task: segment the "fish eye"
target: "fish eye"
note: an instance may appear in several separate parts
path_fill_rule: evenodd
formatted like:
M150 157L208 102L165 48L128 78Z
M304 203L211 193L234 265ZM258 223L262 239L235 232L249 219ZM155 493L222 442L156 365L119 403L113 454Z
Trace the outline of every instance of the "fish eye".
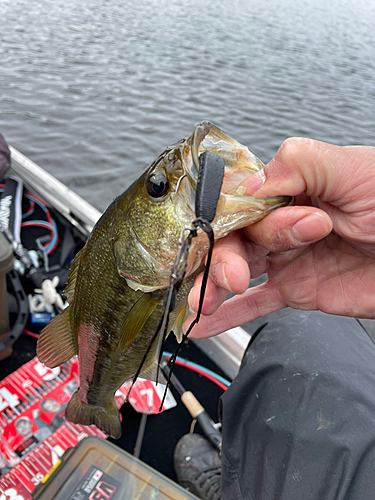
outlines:
M169 188L169 184L165 174L160 172L158 173L152 174L149 178L147 182L147 190L149 195L154 198L159 198L164 196L168 192Z

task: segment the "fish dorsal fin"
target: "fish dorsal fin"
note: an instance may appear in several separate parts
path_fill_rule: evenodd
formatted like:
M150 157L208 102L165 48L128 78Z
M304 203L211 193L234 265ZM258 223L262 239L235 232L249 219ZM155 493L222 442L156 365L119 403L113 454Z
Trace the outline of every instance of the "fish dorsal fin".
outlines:
M77 276L79 267L81 260L81 254L82 250L80 250L76 255L70 267L67 282L63 293L66 297L67 303L71 303L72 299L73 299L76 281Z
M119 352L122 352L131 344L142 329L147 320L151 315L161 300L153 298L151 293L143 293L139 299L134 304L130 310L122 326L120 336L119 344L118 348Z
M37 345L37 354L39 361L43 363L50 368L54 368L67 361L77 354L77 343L70 326L70 307L68 307L60 314L54 317L42 331L39 337Z
M182 327L189 314L189 307L187 303L186 306L180 311L175 320L170 330L173 330L178 343L179 341L179 344L182 340L184 332Z
M155 360L151 366L144 371L140 372L139 378L141 378L149 380L155 382L158 378L158 383L166 385L167 383L166 379L163 374L163 373L160 369L158 374L158 362Z

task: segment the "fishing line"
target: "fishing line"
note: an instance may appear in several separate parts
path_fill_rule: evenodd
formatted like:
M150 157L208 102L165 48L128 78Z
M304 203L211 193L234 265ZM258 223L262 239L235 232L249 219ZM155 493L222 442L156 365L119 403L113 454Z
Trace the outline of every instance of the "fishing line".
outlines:
M181 233L179 240L179 245L180 249L174 263L170 279L170 285L163 298L164 313L152 338L139 366L136 373L133 378L132 383L126 397L126 401L128 401L130 393L135 383L141 372L148 355L154 343L160 332L162 332L158 343L157 353L157 357L159 365L161 360L162 350L167 332L167 328L170 312L175 308L175 299L179 288L185 275L188 251L192 238L197 235L197 231L194 227L194 220L192 228L184 228ZM183 235L186 230L190 232L185 240L183 240ZM158 382L159 376L159 368L156 377L156 382ZM165 393L163 397L163 403L165 398ZM168 383L166 389L168 388Z
M175 299L179 288L185 275L187 262L188 251L193 237L197 235L197 228L195 227L196 219L193 223L191 228L184 228L181 232L179 240L179 245L180 249L174 263L170 279L170 285L163 298L164 313L144 355L136 373L133 378L132 383L127 395L126 400L128 400L131 391L135 383L141 372L148 355L154 343L160 332L161 332L158 344L157 353L157 357L160 365L164 342L167 335L167 329L170 312L172 312L175 306ZM185 240L183 239L185 231L189 231L188 235ZM159 369L157 372L156 382L158 382L159 374ZM166 395L166 392L163 397L163 403ZM170 387L167 385L166 390Z
M187 331L183 336L180 343L179 342L169 361L170 365L170 369L165 390L163 396L160 406L159 411L161 411L163 405L171 382L171 378L176 359L181 347L187 338L190 333L192 329L199 321L201 315L206 287L208 279L209 271L212 255L214 244L214 234L209 222L197 219L192 223L199 223L201 229L205 232L209 239L209 247L206 264L202 281L200 292L200 296L198 309L196 317L189 327ZM168 315L169 318L169 312Z
M182 345L187 338L193 328L199 321L201 314L208 278L214 244L214 233L210 223L214 220L218 201L224 176L225 166L224 160L216 154L206 151L199 156L199 165L195 204L195 211L197 218L192 224L192 228L186 240L188 244L186 252L184 270L186 271L188 252L192 238L197 235L197 228L203 229L209 240L209 248L201 286L198 310L195 318L177 346L172 356L169 361L170 365L170 370L165 391L164 392L159 411L161 411L169 387L171 382L171 378L175 362ZM162 337L162 344L164 344L166 337L164 333ZM169 317L170 311L166 310L164 316Z
M170 279L170 285L163 297L164 313L133 380L127 396L127 400L135 382L140 374L149 353L159 334L156 356L158 360L158 366L156 382L158 382L163 347L168 334L168 326L170 313L174 310L178 291L185 276L190 246L193 238L197 236L199 228L207 235L209 242L209 248L201 286L199 304L196 317L183 337L169 361L170 367L168 379L159 410L161 411L169 388L173 369L179 350L193 328L199 321L201 314L208 278L214 244L214 233L210 224L215 216L224 174L225 164L222 158L213 153L206 151L200 155L198 176L195 201L195 213L197 218L193 221L191 226L182 229L179 240L179 251L175 260ZM188 232L187 236L184 238L186 232Z

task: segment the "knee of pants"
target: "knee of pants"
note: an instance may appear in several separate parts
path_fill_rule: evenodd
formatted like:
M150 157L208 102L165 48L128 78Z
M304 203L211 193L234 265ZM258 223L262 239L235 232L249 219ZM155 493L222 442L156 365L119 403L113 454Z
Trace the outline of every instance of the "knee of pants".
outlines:
M351 472L357 470L359 464L371 463L372 468L375 464L375 450L373 431L375 424L375 347L365 331L354 319L331 316L316 312L288 311L284 316L268 323L258 333L247 350L241 370L221 401L221 415L223 426L223 451L229 463L245 487L256 488L254 480L244 478L267 476L268 481L274 481L275 492L278 487L276 483L286 485L289 477L319 476L325 478L322 484L328 483L326 471L341 477L344 469L349 481ZM267 464L275 477L269 478L265 468Z

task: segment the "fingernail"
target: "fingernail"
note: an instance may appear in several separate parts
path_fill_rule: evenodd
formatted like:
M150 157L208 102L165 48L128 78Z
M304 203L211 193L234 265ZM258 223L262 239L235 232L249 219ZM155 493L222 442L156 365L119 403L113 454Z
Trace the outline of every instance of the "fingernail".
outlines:
M212 272L213 275L217 283L218 284L224 287L224 288L232 293L234 293L230 286L229 285L227 277L225 271L225 263L221 263L213 267Z
M291 230L292 232L292 236L297 240L303 243L315 240L321 238L324 231L322 229L322 224L327 227L327 222L323 216L319 213L313 213L301 219L294 224Z
M240 185L246 187L246 195L250 195L252 194L259 189L265 183L266 179L265 173L263 169L255 173L243 181Z

